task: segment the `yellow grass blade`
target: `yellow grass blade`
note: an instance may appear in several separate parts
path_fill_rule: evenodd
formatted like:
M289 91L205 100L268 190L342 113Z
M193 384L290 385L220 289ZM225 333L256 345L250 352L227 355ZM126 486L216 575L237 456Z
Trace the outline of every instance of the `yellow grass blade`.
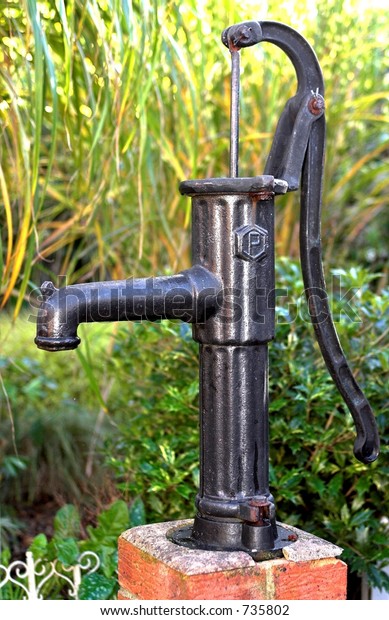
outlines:
M3 299L0 307L3 308L8 300L15 286L21 271L25 257L27 242L30 233L31 215L31 205L27 205L24 211L24 215L19 235L17 242L13 259L12 270Z
M12 255L13 243L13 223L12 212L6 180L3 171L2 167L0 162L0 185L2 194L6 217L7 233L8 236L7 241L7 248L6 259L4 267L4 277L7 273L10 265Z
M340 180L336 183L332 189L328 194L328 199L334 198L339 190L350 181L350 180L355 174L361 170L363 166L376 157L388 148L389 140L387 140L382 143L375 149L369 152L357 161Z

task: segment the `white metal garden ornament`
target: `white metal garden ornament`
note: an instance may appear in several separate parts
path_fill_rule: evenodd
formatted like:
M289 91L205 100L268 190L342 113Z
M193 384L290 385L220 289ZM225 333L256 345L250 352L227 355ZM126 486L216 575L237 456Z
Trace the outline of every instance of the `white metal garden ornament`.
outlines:
M0 564L0 590L10 582L25 592L24 600L36 600L43 599L42 592L43 587L52 579L56 577L60 579L69 586L68 595L71 598L77 600L79 588L81 583L82 574L90 574L96 572L100 565L100 560L97 554L91 551L85 551L78 558L77 564L70 566L65 566L57 559L47 563L43 563L41 559L35 560L31 551L26 551L25 562L18 560L6 566ZM6 575L1 579L2 572Z

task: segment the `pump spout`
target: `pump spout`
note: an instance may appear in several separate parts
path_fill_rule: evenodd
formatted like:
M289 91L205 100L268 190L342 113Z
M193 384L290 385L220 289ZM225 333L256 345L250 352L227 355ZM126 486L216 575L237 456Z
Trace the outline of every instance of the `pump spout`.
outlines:
M81 343L77 331L79 323L123 321L156 321L164 319L179 319L185 322L202 323L215 313L220 302L221 284L217 278L205 268L196 264L192 268L171 276L156 277L100 282L66 286L60 289L55 288L51 282L44 282L40 290L43 300L38 311L36 343L38 348L50 351L73 350Z

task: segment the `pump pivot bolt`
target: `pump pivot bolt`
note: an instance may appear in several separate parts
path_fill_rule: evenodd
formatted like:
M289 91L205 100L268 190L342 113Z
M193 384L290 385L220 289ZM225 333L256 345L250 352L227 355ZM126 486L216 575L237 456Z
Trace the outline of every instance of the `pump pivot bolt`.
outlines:
M319 116L323 114L325 109L325 101L323 97L319 94L314 94L310 100L308 102L308 108L311 114L315 116Z

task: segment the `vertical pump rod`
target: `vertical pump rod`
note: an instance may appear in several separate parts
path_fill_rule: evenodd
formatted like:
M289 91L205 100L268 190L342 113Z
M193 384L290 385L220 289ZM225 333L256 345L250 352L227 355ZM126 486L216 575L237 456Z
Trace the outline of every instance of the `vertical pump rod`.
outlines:
M235 178L239 176L239 119L240 97L240 53L238 49L234 49L233 46L230 46L231 58L231 88L230 111L230 164L229 173L230 177Z
M262 33L258 22L251 21L241 24L238 30L234 30L228 29L224 31L222 39L224 44L229 48L231 55L231 90L230 113L230 177L235 178L239 176L239 128L240 86L240 49L254 45L260 41Z

